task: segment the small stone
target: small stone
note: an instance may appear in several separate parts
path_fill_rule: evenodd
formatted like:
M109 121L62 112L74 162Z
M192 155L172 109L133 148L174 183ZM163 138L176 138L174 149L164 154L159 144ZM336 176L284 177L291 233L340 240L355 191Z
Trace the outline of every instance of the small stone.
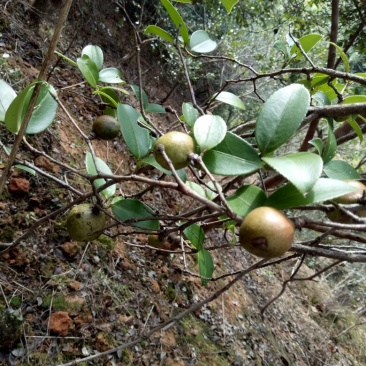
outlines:
M53 313L52 313L48 321L50 331L57 335L66 336L70 331L72 329L73 323L72 319L69 316L68 312L62 311L57 311Z
M20 195L28 193L30 188L30 184L28 180L24 178L11 178L9 183L8 188L9 192L13 194L16 194Z
M62 243L61 247L64 253L69 257L74 257L80 250L80 244L77 242L67 242L63 244Z

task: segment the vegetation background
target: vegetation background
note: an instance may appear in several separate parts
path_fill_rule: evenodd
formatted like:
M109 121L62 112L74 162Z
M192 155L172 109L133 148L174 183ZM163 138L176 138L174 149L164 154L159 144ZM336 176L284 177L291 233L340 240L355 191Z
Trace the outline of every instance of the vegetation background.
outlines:
M53 123L41 133L26 135L15 158L19 168L13 168L0 202L0 244L2 249L0 267L0 363L6 365L208 365L364 365L366 361L364 234L364 224L326 226L325 207L317 202L299 207L284 207L288 216L306 222L297 232L294 249L286 258L258 265L258 260L236 244L234 226L218 227L205 232L204 248L211 254L214 266L211 280L204 286L200 275L208 266L197 265L197 248L189 242L174 239L163 248L148 246L148 235L131 221L110 226L98 240L86 243L71 241L66 229L66 205L101 195L93 194L90 167L85 162L86 151L92 152L106 163L115 176L127 177L116 181L116 195L129 199L141 199L168 228L176 228L181 214L199 207L198 202L179 190L167 190L162 183L153 187L151 181L174 182L151 165L140 168L128 142L121 137L109 142L88 138L94 119L110 107L82 71L59 55L76 61L86 45L99 46L103 52L104 66L121 70L120 101L143 113L145 108L139 100L139 88L145 91L149 103L163 107L165 113L145 113L151 124L163 132L181 128L182 105L187 102L209 114L220 115L230 130L256 146L253 130L263 104L276 91L292 83L304 83L312 92L311 108L324 107L312 85L305 84L325 68L352 75L365 72L365 36L366 7L362 1L188 1L171 2L182 17L190 35L196 30L204 30L218 47L210 53L194 53L175 42L182 29L175 26L163 1L73 1L68 18L45 78L57 91L59 106ZM24 0L0 1L0 78L18 94L38 77L48 50L60 9L56 1L36 1L38 11L32 10L32 3ZM278 155L297 151L303 142L318 138L324 142L330 141L330 125L334 125L335 146L332 159L343 161L364 179L364 100L359 97L347 124L323 118L298 129L296 135L279 146ZM275 171L267 166L259 171L235 177L214 175L229 196L243 185L259 186L273 192L283 185ZM339 74L320 90L326 95L330 88L334 93L333 107L349 96L363 96L365 82L357 83L357 78L339 78ZM16 135L0 123L0 169L4 173ZM291 49L298 40L307 35L322 36L312 49L299 53L299 59L292 59ZM213 94L225 90L240 98L242 107L212 99ZM174 42L144 32L149 25L159 26L174 36ZM204 187L202 176L194 177L192 169L187 169L189 178ZM345 112L337 105L330 117L345 117ZM325 252L311 248L320 242ZM330 47L329 41L340 48ZM132 174L143 178L134 180Z

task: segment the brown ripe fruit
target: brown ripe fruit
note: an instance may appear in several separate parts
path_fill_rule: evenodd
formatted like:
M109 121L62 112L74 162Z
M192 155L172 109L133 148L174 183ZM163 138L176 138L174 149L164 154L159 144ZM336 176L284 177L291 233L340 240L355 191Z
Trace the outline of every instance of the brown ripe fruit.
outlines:
M98 138L102 139L103 140L111 140L118 136L120 129L118 121L113 117L108 115L103 115L98 117L97 117L93 124L92 130Z
M334 222L342 223L347 224L359 224L362 223L354 219L350 216L340 210L336 208L335 208L325 213L328 218L328 219ZM354 206L345 208L353 214L361 218L366 218L366 207L362 205L356 205Z
M69 213L66 224L67 230L69 235L73 240L78 241L89 241L93 240L97 238L101 235L100 231L104 229L106 221L106 217L105 213L93 205L89 203L85 203L74 206Z
M357 189L357 190L346 194L341 196L334 199L334 202L342 204L353 204L358 202L364 195L365 189L366 191L366 186L362 183L360 181L352 180L346 180L345 182L349 184L353 187Z
M244 219L240 227L239 234L239 239L240 243L246 250L255 255L264 258L273 258L281 256L290 249L294 238L295 228L293 223L281 212L273 208L263 206L265 207L259 207L251 211Z
M162 154L158 149L159 145L163 145L166 153L169 158L172 162L175 169L180 169L185 167L189 165L189 155L195 152L195 145L194 141L192 137L185 133L180 132L176 131L171 131L160 137L154 144L153 153L156 160L162 167L168 170L170 169Z

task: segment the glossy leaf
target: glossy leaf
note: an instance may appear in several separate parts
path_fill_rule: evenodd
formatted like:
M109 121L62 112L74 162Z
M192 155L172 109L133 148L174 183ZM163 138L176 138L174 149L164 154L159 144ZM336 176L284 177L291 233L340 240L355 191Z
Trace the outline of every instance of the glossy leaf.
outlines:
M310 191L305 195L299 192L297 188L291 183L288 184L279 189L268 198L267 205L278 209L286 209L316 203L323 202L353 191L356 189L344 182L339 180L323 178L319 178Z
M130 86L134 93L137 99L140 100L140 97L142 97L142 103L144 110L146 109L149 103L147 94L146 93L143 89L140 94L140 90L139 86L132 84Z
M129 150L135 158L139 159L147 155L150 149L150 142L149 131L142 127L140 127L137 121L140 117L140 113L139 113L132 107L126 104L118 104L117 111L117 118L119 122L122 134L125 142Z
M238 215L242 217L246 216L253 209L264 205L267 199L265 192L260 188L256 186L250 185L246 185L248 186L243 186L238 189L235 193L227 198L228 204L233 211Z
M304 52L307 53L324 37L318 34L309 34L302 37L298 40ZM295 43L291 48L291 51L290 51L292 55L295 55L294 60L299 60L304 57L299 48Z
M219 175L229 176L242 175L254 172L260 169L263 164L256 151L252 146L238 136L230 132L228 132L222 142L213 149L205 153L203 157L203 161L211 173Z
M309 141L309 144L313 145L317 150L320 156L322 154L323 146L322 139L318 138L316 138L314 139Z
M205 249L198 250L197 257L199 268L199 272L201 277L201 284L203 285L207 284L212 277L212 276L214 269L214 264L212 256L210 252Z
M193 126L195 122L198 118L199 117L199 113L196 108L193 107L192 103L187 102L182 104L182 111L185 122L191 127Z
M35 108L30 119L26 130L26 134L35 134L43 131L48 128L54 119L57 111L58 104L51 95L50 90L55 93L53 87L46 83L43 83L37 100ZM23 121L35 86L36 85L32 84L21 91L9 106L5 115L5 124L8 130L14 133L18 132Z
M300 152L286 155L287 156L268 157L264 157L263 160L264 161L294 185L300 192L304 193L309 192L322 173L323 163L319 155L307 152Z
M95 160L90 152L86 152L85 163L88 174L93 176L102 173L106 174L111 175L113 174L111 170L108 166L101 158L95 157ZM112 197L115 193L116 189L116 185L114 184L101 191L104 197L108 198ZM106 183L106 179L100 178L92 182L97 189Z
M151 155L144 158L144 159L138 162L138 165L147 164L152 166L160 170L165 174L171 176L172 174L173 173L169 170L165 169L158 164L153 155ZM177 173L180 178L183 182L186 182L187 178L185 169L184 168L182 169L176 170Z
M0 121L4 122L5 118L5 114L10 105L17 95L10 85L7 84L4 80L0 80Z
M237 4L239 0L220 0L220 1L224 6L228 14L229 13L230 13L233 8L235 5L236 4Z
M264 104L257 119L255 131L255 135L258 146L263 155L267 154L275 150L292 137L299 127L305 116L310 102L310 96L308 91L303 85L297 84L292 84L278 90L270 96L268 100Z
M166 111L164 107L162 105L154 103L148 103L147 107L145 108L145 112L150 113L166 113Z
M86 55L93 61L97 68L97 70L100 70L102 68L104 60L103 52L101 48L98 46L89 45L85 47L84 47L82 51L82 55Z
M345 97L343 101L342 100L342 104L346 104L361 103L365 103L366 101L366 95L353 95Z
M193 33L190 38L190 42L189 46L191 50L192 51L198 53L208 53L214 51L217 47L217 42L211 39L207 33L208 32L206 32L202 30L198 30Z
M18 132L23 122L30 99L35 86L33 83L20 92L13 100L7 109L4 122L6 127L10 132L14 133Z
M206 197L206 193L204 188L200 185L194 182L190 181L186 181L185 184L193 191L197 193L203 197Z
M217 94L213 97L214 99L243 110L245 110L245 106L244 104L239 97L234 94L229 92L224 91Z
M157 26L153 25L150 25L145 29L144 34L152 34L162 38L171 43L175 42L174 41L174 37L169 33L163 29Z
M350 65L348 59L346 55L343 51L339 46L332 42L328 42L335 47L341 58L343 62L345 69L346 72L350 72Z
M120 71L116 68L108 68L101 70L99 73L99 81L102 82L114 84L115 83L123 83L125 82L121 79L122 75Z
M347 162L339 160L333 160L324 165L324 173L330 178L342 180L356 180L361 178L360 174L349 164Z
M183 231L184 235L185 236L187 240L189 240L191 244L195 249L200 250L204 247L203 246L205 239L205 234L203 230L200 226L196 224L192 224Z
M170 17L177 29L179 29L179 32L182 37L185 44L188 45L189 43L189 36L187 27L179 13L176 9L170 2L169 0L160 0L163 5L167 11Z
M208 188L207 186L205 189L205 196L210 200L211 200L215 199L218 195L217 190L213 182L211 181L207 183ZM222 189L221 185L218 185L219 190L221 193Z
M331 123L330 125L329 123L328 132L326 143L324 150L322 154L322 158L324 163L325 164L332 160L336 153L337 149L337 142L333 131L333 127Z
M86 80L91 86L95 88L98 82L99 78L99 74L98 69L95 63L94 62L88 55L84 54L82 57L77 59L77 64L79 69Z
M116 108L118 104L120 99L119 96L115 90L109 87L101 87L103 88L99 88L97 94L99 94L100 95L103 102L110 105L111 107Z
M287 61L289 60L291 55L290 54L290 49L287 43L287 42L282 41L278 40L274 43L273 47L283 53L286 62Z
M364 138L362 130L359 123L356 123L358 122L353 119L355 118L349 118L347 121L347 122L352 128L356 133L361 143L362 142L364 141ZM358 118L364 120L362 121L366 122L366 120L362 115L358 115Z
M159 230L160 224L158 220L154 216L154 211L148 206L142 202L135 200L129 199L125 199L118 197L113 202L111 206L113 212L116 217L123 222L129 221L125 225L136 227L143 230L152 231Z
M227 131L227 127L226 123L220 116L214 115L205 115L198 118L195 123L193 127L193 131L195 139L197 143L202 150L209 150L218 145L225 137Z

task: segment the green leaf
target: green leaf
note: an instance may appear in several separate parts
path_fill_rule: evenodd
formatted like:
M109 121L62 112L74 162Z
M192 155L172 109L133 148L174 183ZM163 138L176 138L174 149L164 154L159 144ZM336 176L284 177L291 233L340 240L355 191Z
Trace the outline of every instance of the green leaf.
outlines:
M203 249L203 245L205 240L205 234L203 230L200 226L196 224L192 224L183 231L184 235L185 236L187 240L189 240L192 246L199 251L199 250Z
M269 157L264 157L263 160L292 183L301 193L309 192L320 176L323 168L323 162L319 155L307 152L300 152L286 155L287 156Z
M331 103L331 102L328 97L324 92L316 92L316 93L312 95L312 100L316 101L318 103L316 104L322 106L326 105L330 105Z
M245 110L245 106L244 104L239 97L229 92L224 91L214 95L213 98L214 99L243 110Z
M309 144L313 145L317 150L320 156L322 153L323 146L322 143L322 139L318 138L316 138L314 139L309 141Z
M108 166L101 158L95 157L95 164L91 152L86 152L85 163L88 174L93 176L101 173L111 175L113 174L111 170ZM115 193L116 189L116 185L114 184L101 191L104 197L108 198L112 197ZM97 189L106 183L106 179L100 178L94 181L93 183L96 188Z
M175 42L174 41L174 37L169 33L163 29L157 26L153 25L150 25L145 29L144 34L152 34L162 38L171 43Z
M103 52L99 46L87 45L89 46L84 47L82 51L82 55L86 55L93 61L97 68L97 70L100 70L102 68L103 62Z
M316 203L323 202L353 191L355 190L347 183L339 180L323 178L319 178L307 195L300 193L296 187L290 183L279 189L268 198L267 205L279 209L286 209Z
M354 118L349 118L347 121L347 122L352 128L356 133L361 143L362 141L363 143L364 138L362 130L358 122L353 119ZM366 120L362 115L358 115L358 118L362 119L364 123Z
M283 53L284 57L285 57L285 61L288 61L290 58L291 57L290 53L290 49L287 42L282 41L278 40L273 44L273 47Z
M119 197L114 199L111 206L113 212L116 217L123 222L128 221L127 225L148 231L152 231L159 230L160 226L159 220L155 219L154 212L150 207L143 203L137 200L125 199Z
M145 110L149 104L147 95L145 91L143 90L142 89L141 93L143 109ZM130 86L134 93L137 99L140 100L140 90L139 86L132 84Z
M270 96L263 106L256 122L255 135L258 146L263 155L267 154L275 150L292 137L299 127L305 116L310 102L310 96L308 91L303 85L297 84L292 84L278 90Z
M125 142L129 150L135 158L139 159L147 155L150 149L150 139L148 130L139 126L137 121L140 117L140 113L139 113L132 107L126 104L118 104L117 111L117 117L120 124L121 131Z
M10 85L7 84L4 80L0 80L0 121L4 122L5 118L5 114L10 105L17 95Z
M343 101L342 100L342 104L346 104L361 103L365 103L366 101L366 95L353 95L345 97Z
M214 183L211 181L210 180L207 184L208 187L206 187L205 192L205 196L210 200L211 200L215 199L218 195L217 190ZM218 185L219 191L222 192L222 188L221 185Z
M116 68L107 68L105 69L104 69L99 72L99 81L102 82L114 84L115 83L124 83L124 82L121 78L122 75L120 71Z
M160 0L163 5L167 11L171 19L175 25L177 29L179 29L180 34L182 37L185 44L188 45L189 43L189 36L187 27L182 18L176 9L170 2L169 0Z
M333 160L324 165L324 173L330 178L342 180L357 180L361 178L360 174L349 164L347 162L339 160Z
M300 44L305 53L307 53L324 37L318 34L309 34L300 38L298 41ZM295 43L291 48L291 55L295 54L295 56L294 60L299 60L303 57L304 57L299 48Z
M27 166L21 164L17 164L13 166L16 167L14 168L20 169L29 173L34 176L36 176L37 175L35 170Z
M6 128L13 133L17 133L22 125L31 96L35 86L33 83L21 91L13 100L7 109L4 120Z
M145 112L150 113L166 113L166 111L164 107L162 105L153 103L148 103L147 107L145 108Z
M192 35L191 34L189 48L190 46L191 51L198 53L208 53L213 51L217 48L217 44L218 43L211 39L210 38L206 31L201 30L197 30Z
M184 118L185 122L191 127L193 126L195 122L198 118L199 117L199 113L196 108L193 107L192 103L188 103L183 103L182 107L182 111Z
M95 93L100 95L103 102L110 105L111 107L116 108L118 104L120 99L118 94L117 93L113 88L107 87L101 87L103 88L99 88Z
M332 123L329 123L328 129L328 133L326 143L324 150L322 154L323 163L325 164L332 160L336 153L337 149L337 144L333 129Z
M225 137L227 131L227 127L226 123L220 116L214 115L205 115L199 117L196 121L193 127L193 131L195 139L197 143L202 150L209 150L218 145Z
M37 101L26 130L26 134L35 134L44 131L54 120L57 110L58 104L49 92L56 93L52 86L46 83L42 83L41 89ZM33 84L22 90L9 106L5 115L5 124L8 130L14 133L18 132L23 121L32 95L34 90L35 85Z
M328 42L335 47L339 54L344 64L345 70L346 72L350 72L350 65L348 59L346 55L343 51L339 46L332 42Z
M97 84L99 78L99 74L98 69L96 65L92 59L87 55L86 54L82 56L83 57L77 59L77 64L82 74L86 80L91 86L95 88Z
M229 13L230 13L235 4L237 4L239 0L220 0L220 1L224 6L228 14Z
M219 175L230 176L249 174L260 169L263 164L256 151L253 147L244 140L229 131L222 142L213 149L205 153L203 157L203 161L211 173Z
M227 197L228 204L233 211L238 215L242 217L246 216L249 212L255 208L260 207L264 205L267 199L265 192L260 188L256 186L250 185L240 187L233 195Z
M206 192L204 188L200 185L194 182L190 181L186 181L185 183L187 187L188 187L193 191L197 193L203 197L206 197Z
M172 174L173 173L169 170L167 170L160 166L155 159L156 158L152 155L148 156L138 162L138 165L147 164L153 166L158 169L162 171L165 174L171 176ZM175 171L177 172L177 173L180 178L183 182L186 182L187 178L186 174L185 169L180 169Z
M212 277L212 276L214 269L214 264L212 256L210 252L205 249L198 250L197 257L199 268L199 272L201 277L201 284L203 285L207 284Z

